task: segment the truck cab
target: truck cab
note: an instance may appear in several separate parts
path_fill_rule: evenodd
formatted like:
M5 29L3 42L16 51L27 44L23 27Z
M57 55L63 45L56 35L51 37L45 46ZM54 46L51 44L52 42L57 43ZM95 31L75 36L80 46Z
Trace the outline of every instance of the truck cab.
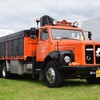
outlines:
M100 42L96 42L92 40L91 39L91 35L89 31L89 40L86 40L82 29L77 27L77 22L73 23L65 21L67 20L63 20L61 21L57 21L56 24L51 24L51 23L44 25L39 29L39 33L37 47L37 54L36 58L37 62L43 62L43 66L45 69L45 75L46 81L49 87L53 87L61 85L62 81L66 78L84 78L90 83L100 82L99 76L100 78Z

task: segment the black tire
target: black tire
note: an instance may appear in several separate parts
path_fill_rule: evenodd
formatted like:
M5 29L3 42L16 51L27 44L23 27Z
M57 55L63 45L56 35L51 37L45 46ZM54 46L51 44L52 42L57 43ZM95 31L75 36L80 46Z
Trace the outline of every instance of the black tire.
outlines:
M9 79L11 76L10 71L7 71L7 68L6 63L3 63L2 68L2 72L1 73L3 78L5 78Z
M2 64L0 62L0 79L2 76Z
M62 73L57 69L57 65L52 61L49 61L47 65L46 64L45 73L45 80L47 84L48 87L52 88L57 87L61 87L63 85L64 79Z
M100 78L90 77L86 79L89 84L100 84Z

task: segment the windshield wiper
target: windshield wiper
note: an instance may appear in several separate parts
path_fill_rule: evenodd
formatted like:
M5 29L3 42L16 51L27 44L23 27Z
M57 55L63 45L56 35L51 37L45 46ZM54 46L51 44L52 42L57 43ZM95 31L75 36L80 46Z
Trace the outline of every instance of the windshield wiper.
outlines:
M68 37L62 37L62 39L71 39Z

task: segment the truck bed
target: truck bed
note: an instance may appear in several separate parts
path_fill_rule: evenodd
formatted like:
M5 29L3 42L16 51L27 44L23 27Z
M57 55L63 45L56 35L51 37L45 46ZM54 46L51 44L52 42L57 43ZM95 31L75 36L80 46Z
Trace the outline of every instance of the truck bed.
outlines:
M36 52L36 44L37 40L35 39L31 39L29 34L30 32L30 30L24 30L22 31L8 35L0 38L0 60L13 59L21 59L25 60L29 57L31 57L35 56Z

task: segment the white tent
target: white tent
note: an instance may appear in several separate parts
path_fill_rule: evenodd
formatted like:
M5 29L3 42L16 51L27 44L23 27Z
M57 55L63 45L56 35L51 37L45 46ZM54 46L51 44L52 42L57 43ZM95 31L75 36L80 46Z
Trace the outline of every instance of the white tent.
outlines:
M99 17L92 19L84 21L83 20L82 26L85 31L91 31L92 33L92 39L96 41L100 41L100 17Z

